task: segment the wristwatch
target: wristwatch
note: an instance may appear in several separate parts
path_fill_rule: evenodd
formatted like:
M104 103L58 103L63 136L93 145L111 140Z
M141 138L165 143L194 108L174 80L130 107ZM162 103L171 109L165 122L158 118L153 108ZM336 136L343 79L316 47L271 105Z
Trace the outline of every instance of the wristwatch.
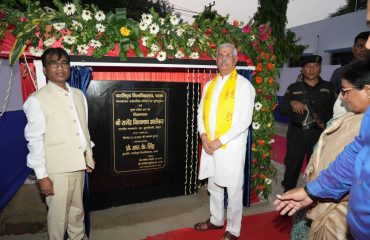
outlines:
M315 202L320 200L320 198L313 195L312 194L307 187L307 185L305 185L303 189L304 189L304 190L308 196L310 198Z

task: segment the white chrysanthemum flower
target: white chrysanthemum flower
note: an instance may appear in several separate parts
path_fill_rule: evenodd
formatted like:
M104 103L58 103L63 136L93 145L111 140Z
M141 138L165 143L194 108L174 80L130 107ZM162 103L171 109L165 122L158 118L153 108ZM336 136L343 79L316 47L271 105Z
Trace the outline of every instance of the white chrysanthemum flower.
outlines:
M255 110L258 111L262 108L262 104L260 102L256 102L254 106Z
M96 12L94 16L97 21L104 21L105 19L105 15L103 11L100 10Z
M162 61L166 60L166 52L164 51L160 51L157 56L157 60L160 61Z
M64 13L69 16L73 15L76 11L76 6L72 3L66 3L64 7L63 8Z
M90 46L94 48L98 48L102 46L102 43L98 40L92 39L90 42Z
M92 19L92 15L91 11L87 10L83 10L82 13L82 18L84 21L88 21Z
M147 46L147 40L150 38L145 36L141 38L142 42L143 47L144 46Z
M179 49L175 55L175 58L183 58L184 56L184 55Z
M174 46L170 44L167 46L167 49L172 50L174 49Z
M257 130L261 127L260 123L257 122L253 122L252 124L252 128L256 130Z
M49 38L44 41L44 45L47 47L49 47L53 45L55 41L56 40L52 37L53 38Z
M195 39L194 38L190 38L189 40L188 38L187 45L188 47L192 47L194 45L195 41Z
M148 24L144 21L141 21L139 25L139 28L143 31L147 29L148 28Z
M105 32L106 28L103 24L99 23L95 25L96 30L100 33L101 33Z
M181 37L182 35L185 31L183 28L178 28L176 31L177 36Z
M152 44L150 47L151 51L155 53L159 51L160 49L156 44Z
M77 49L80 54L84 54L86 55L88 51L89 47L85 44L81 44L83 45L79 45L78 44Z
M63 42L64 42L70 45L75 43L76 39L76 37L67 35L65 36L63 36Z
M30 47L29 50L29 52L33 55L37 57L41 57L43 53L43 50L37 47L38 48Z
M83 27L81 23L77 21L73 20L72 21L72 25L74 28L75 26L77 30L77 27L81 28L82 31Z
M150 34L153 34L154 35L158 33L159 31L159 26L155 23L154 23L149 26Z
M155 55L155 53L153 52L149 52L151 53L148 53L147 57L154 57Z
M145 12L142 16L142 20L148 25L150 25L152 22L153 16L150 14L145 14Z
M190 58L194 59L198 59L199 57L199 53L197 52L192 52L190 56Z
M271 140L267 143L272 144L275 142L275 139L269 139Z
M269 185L272 183L272 179L268 178L266 178L265 181L266 184Z
M159 20L161 25L163 25L165 23L165 19L164 18L160 18Z
M63 22L57 22L59 23L54 23L53 26L57 31L60 31L65 28L65 23Z
M176 15L172 15L170 18L170 21L172 25L177 25L178 24L180 20Z

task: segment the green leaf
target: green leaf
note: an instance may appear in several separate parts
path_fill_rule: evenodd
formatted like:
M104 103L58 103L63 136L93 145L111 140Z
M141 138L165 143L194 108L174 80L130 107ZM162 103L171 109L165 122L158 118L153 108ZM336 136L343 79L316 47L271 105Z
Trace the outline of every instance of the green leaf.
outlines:
M27 45L26 44L27 40L28 42L28 37L27 39L23 38L17 38L10 53L9 59L10 65L11 66L16 62L23 53Z

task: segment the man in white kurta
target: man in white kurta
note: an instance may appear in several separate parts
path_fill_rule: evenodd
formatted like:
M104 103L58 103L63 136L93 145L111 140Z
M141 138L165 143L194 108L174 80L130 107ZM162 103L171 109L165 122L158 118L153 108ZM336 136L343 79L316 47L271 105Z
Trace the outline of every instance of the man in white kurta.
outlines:
M219 46L217 53L217 64L220 73L211 81L206 84L203 90L203 95L198 110L198 129L202 142L202 149L199 175L199 179L204 179L208 178L208 190L210 194L210 209L211 217L206 222L195 224L195 229L199 231L221 228L224 224L224 191L226 188L228 195L228 199L227 214L226 218L227 222L226 232L221 239L237 239L240 235L240 231L243 206L242 201L243 191L244 169L248 128L251 123L255 96L255 91L251 83L245 78L237 74L235 68L237 61L237 52L235 46L231 44L223 44ZM230 110L232 114L231 126L219 136L216 137L220 123L216 121L219 117L220 111L230 115L225 109L220 110L219 103L220 96L226 83L231 80L233 73L236 78L235 93L233 105L233 109ZM211 102L205 111L205 99L210 86L212 86Z

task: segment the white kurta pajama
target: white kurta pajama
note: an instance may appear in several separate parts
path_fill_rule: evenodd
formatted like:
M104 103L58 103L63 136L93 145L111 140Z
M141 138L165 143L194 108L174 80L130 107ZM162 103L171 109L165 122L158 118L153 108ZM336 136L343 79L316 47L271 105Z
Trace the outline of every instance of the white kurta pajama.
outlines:
M223 187L227 187L228 197L227 224L226 230L236 236L240 236L240 230L243 204L242 203L245 156L246 156L246 146L248 134L248 128L251 123L254 105L255 91L251 83L244 77L237 75L235 102L231 128L226 133L219 137L222 144L227 144L226 148L220 148L211 155L207 154L204 149L202 149L199 173L199 179L203 179L208 178L208 190L210 193L210 202L211 222L219 226L224 224L224 198ZM214 141L218 101L219 96L230 74L223 77L218 77L213 93L209 117L209 123L211 136L207 136ZM211 82L210 80L205 86L203 90L203 95L198 110L198 130L200 135L206 133L203 115L203 107L205 94Z

